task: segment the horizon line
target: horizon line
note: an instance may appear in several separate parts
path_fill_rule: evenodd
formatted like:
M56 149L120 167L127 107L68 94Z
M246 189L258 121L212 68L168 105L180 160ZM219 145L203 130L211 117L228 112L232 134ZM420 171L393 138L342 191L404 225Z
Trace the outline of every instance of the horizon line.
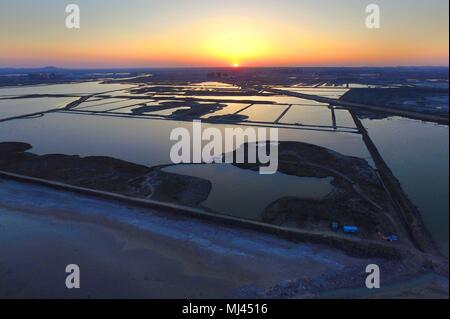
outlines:
M48 66L32 66L28 67L24 66L0 66L0 70L11 69L19 70L22 69L51 69L74 70L121 70L126 69L131 70L154 69L231 69L235 70L244 69L267 69L278 68L282 69L297 68L349 68L347 69L356 68L450 68L450 65L386 65L374 66L366 65L354 66L342 65L338 66L328 65L293 66L241 66L237 67L229 66L137 66L129 67L123 66L101 67L71 67L47 65Z

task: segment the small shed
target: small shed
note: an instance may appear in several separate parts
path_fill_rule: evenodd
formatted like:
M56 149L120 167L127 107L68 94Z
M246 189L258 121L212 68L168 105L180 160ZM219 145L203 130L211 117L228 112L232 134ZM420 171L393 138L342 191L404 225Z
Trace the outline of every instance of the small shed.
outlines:
M355 234L359 233L359 228L355 226L344 226L343 229L344 233L351 234Z

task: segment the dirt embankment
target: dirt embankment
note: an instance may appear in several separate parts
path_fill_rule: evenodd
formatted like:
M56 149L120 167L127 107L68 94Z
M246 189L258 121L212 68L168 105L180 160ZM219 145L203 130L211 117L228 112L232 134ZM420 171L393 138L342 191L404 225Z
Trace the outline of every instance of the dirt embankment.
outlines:
M209 102L201 103L194 101L165 101L167 102L162 102L157 106L152 105L140 106L135 108L131 110L134 115L144 115L149 114L150 116L152 112L175 109L174 111L170 116L171 118L178 119L197 119L202 116L222 109L228 105L222 103L216 102Z
M261 212L263 221L269 224L305 230L330 232L330 223L336 221L343 225L356 225L362 230L356 236L366 239L380 239L380 233L387 235L398 233L398 228L392 217L392 207L374 171L364 159L345 156L327 149L310 144L293 142L281 142L279 148L279 172L300 177L313 177L317 178L332 177L333 191L323 199L304 199L292 197L279 198ZM21 143L0 143L0 170L8 171L13 173L65 183L71 185L120 194L132 197L150 199L194 207L200 207L202 202L208 198L212 186L210 181L199 178L164 172L159 166L151 168L107 157L86 157L62 155L58 154L38 156L28 151L32 145ZM259 164L237 164L241 169L259 169Z
M280 172L297 176L322 177L332 176L335 190L323 200L307 201L296 198L280 198L262 212L266 224L249 225L252 222L225 220L208 215L207 219L250 228L269 230L272 234L280 234L295 241L320 243L344 250L351 255L392 257L399 258L401 254L399 247L405 247L409 251L408 245L401 245L405 236L401 236L400 245L384 242L377 236L377 230L398 230L390 214L389 202L383 196L383 192L374 175L373 169L362 159L347 157L329 150L308 144L291 142L280 144ZM164 172L161 167L148 167L106 157L87 157L60 155L36 155L30 152L31 145L24 143L5 142L0 144L0 171L33 177L80 187L124 195L132 197L149 199L194 207L199 207L208 197L212 186L210 182L203 179ZM354 223L362 229L358 235L349 236L332 232L329 227L329 222L336 220L342 223ZM240 169L260 169L257 164L241 164ZM267 224L277 225L286 227L272 227Z
M7 142L0 144L0 169L8 172L65 183L70 185L121 194L129 196L170 202L174 202L188 206L197 206L207 198L211 189L211 183L203 179L164 172L156 168L151 168L112 158L95 156L88 157L72 156L57 154L39 156L26 151L31 150L31 145L24 143Z
M301 177L314 177L318 178L333 177L332 184L334 188L332 192L323 199L303 199L292 197L281 198L270 204L262 214L265 222L282 226L287 226L304 229L330 231L330 222L338 222L342 225L354 225L359 227L361 231L357 236L367 239L380 239L380 234L388 235L398 233L397 225L389 198L382 186L373 168L363 159L343 155L328 149L306 143L290 142L280 142L279 147L279 166L278 171L285 174ZM245 163L236 166L247 169L258 169L260 164ZM248 145L245 145L245 153L248 149Z

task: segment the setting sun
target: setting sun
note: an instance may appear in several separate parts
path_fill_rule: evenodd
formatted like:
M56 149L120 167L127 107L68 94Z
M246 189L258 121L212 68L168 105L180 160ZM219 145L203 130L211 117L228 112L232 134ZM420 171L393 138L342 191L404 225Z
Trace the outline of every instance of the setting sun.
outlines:
M273 6L268 4L249 5L239 1L234 5L216 3L207 8L200 4L189 6L172 6L170 1L160 3L165 15L148 18L153 14L151 1L136 7L129 8L124 4L118 2L114 4L114 12L120 12L119 23L110 23L110 16L105 13L85 17L90 19L84 23L93 29L83 28L74 32L58 28L61 18L54 12L39 26L37 34L45 34L46 45L42 45L42 40L33 36L34 25L27 20L20 23L6 14L9 8L0 11L1 21L15 30L15 36L10 35L7 28L0 28L2 47L0 51L0 64L6 66L24 66L57 65L69 67L96 67L151 66L166 67L189 66L207 67L304 66L325 65L329 66L388 65L448 65L448 22L447 11L431 8L427 11L417 10L421 24L414 23L394 5L385 5L396 12L403 24L401 28L384 28L374 31L364 26L364 7L350 9L338 2L329 5L333 8L325 11L319 3L304 4L299 1L286 1L275 10ZM95 9L95 2L85 2L86 11ZM418 26L429 21L426 29ZM39 19L39 15L33 15L34 19ZM331 16L327 12L337 13Z
M216 21L216 27L214 32L204 32L204 38L203 45L206 55L213 59L226 62L226 61L234 67L239 67L242 61L251 61L251 63L264 59L271 55L272 41L267 37L266 26L258 22L244 19L239 19L230 17L227 19L221 19ZM233 20L234 23L230 25L229 20Z

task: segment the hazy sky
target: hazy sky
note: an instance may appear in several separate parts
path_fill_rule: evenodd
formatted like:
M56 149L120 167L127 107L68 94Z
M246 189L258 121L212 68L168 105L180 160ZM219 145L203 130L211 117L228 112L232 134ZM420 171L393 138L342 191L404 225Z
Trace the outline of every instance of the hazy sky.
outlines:
M370 65L448 65L449 32L449 0L251 0L72 0L0 0L0 67L11 66L40 66L49 65L74 67L228 66L234 64L245 66L280 66L339 65L347 66ZM65 27L65 6L71 3L79 4L81 11L81 29L71 31ZM365 8L370 2L381 6L381 28L376 30L365 28L366 15Z

